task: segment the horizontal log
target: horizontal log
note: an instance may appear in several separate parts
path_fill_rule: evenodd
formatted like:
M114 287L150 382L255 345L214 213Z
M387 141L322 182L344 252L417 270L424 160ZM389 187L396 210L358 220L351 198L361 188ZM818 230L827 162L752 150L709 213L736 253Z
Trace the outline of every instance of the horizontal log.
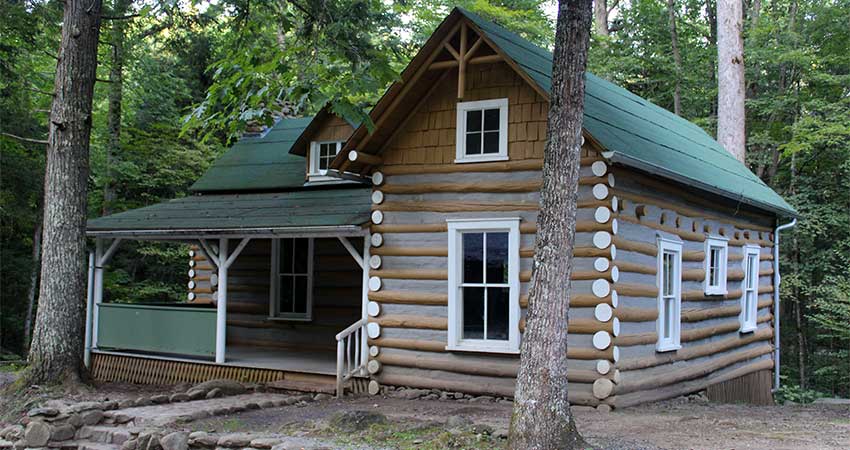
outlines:
M382 158L378 156L354 150L353 150L348 153L348 160L350 161L372 166L380 166L383 162Z
M627 222L648 227L652 229L661 231L679 236L681 239L696 242L704 242L706 238L705 234L679 228L675 227L671 227L663 224L657 223L648 219L644 216L639 219L633 216L626 214L619 214L617 217L624 222Z
M439 233L446 232L448 228L446 223L438 223L434 224L392 224L372 225L369 229L374 233L425 233ZM520 224L520 233L525 234L534 234L537 230L537 224L534 222L524 222Z
M666 386L703 377L734 364L760 357L773 352L773 345L765 344L750 349L746 349L715 357L699 364L693 364L659 374L652 374L640 378L635 374L630 374L624 378L623 382L615 387L615 394L622 394Z
M740 304L731 306L708 308L692 309L682 310L682 322L695 322L725 317L738 316L741 312L741 306ZM761 309L771 306L773 303L773 299L769 298L758 302L757 309Z
M387 194L415 194L438 193L517 193L534 192L539 191L542 183L542 179L537 180L515 181L502 181L486 182L486 181L462 183L430 183L408 184L386 184L381 187L381 191Z
M436 212L443 213L466 212L492 212L515 211L537 211L540 204L536 201L518 201L514 202L502 201L480 201L476 202L456 201L387 201L379 205L373 205L372 210L411 212Z
M653 257L657 256L657 246L652 244L631 241L621 237L614 236L612 242L618 250L627 251L631 251L644 254Z
M657 275L657 268L655 264L641 264L623 261L615 261L615 263L621 273L625 272L630 273L634 273L650 275Z
M444 317L436 317L417 315L412 315L399 314L395 315L385 315L378 317L373 317L369 318L370 322L378 323L381 327L392 328L406 328L419 329L444 330L448 330L448 319Z
M740 377L755 372L763 370L768 370L773 368L773 359L767 359L748 364L739 368L723 373L715 373L706 377L686 382L669 385L659 389L641 391L628 394L616 395L606 400L611 403L616 407L621 408L677 397L686 394L702 390L712 385Z
M448 273L447 269L381 269L379 270L371 270L369 275L389 279L429 280L448 280Z
M488 55L470 58L466 63L474 65L479 64L489 64L499 62L503 60L501 55L496 54L492 55ZM442 70L457 67L460 63L456 60L447 60L445 61L439 61L431 63L428 68L430 70Z
M448 247L407 247L381 246L383 247L372 248L370 254L384 256L410 256L443 257L448 256Z
M622 283L615 283L612 287L620 296L637 297L646 297L655 298L658 294L658 288L654 285L653 285Z
M599 331L605 331L613 335L613 321L601 322L595 319L571 318L568 323L568 332L574 334L594 334ZM526 319L522 318L519 323L519 328L521 332L524 332L526 327Z
M713 326L686 330L682 330L680 337L681 342L687 342L699 340L718 335L738 331L740 328L740 320L732 320ZM653 331L651 332L621 335L614 338L614 344L622 347L653 344L657 342L657 332ZM772 314L757 318L757 323L768 322L772 320Z
M429 293L410 291L397 291L384 290L380 291L367 293L369 300L375 301L380 303L395 304L405 304L434 306L446 306L448 303L448 295L444 293Z
M674 352L657 352L648 356L622 360L617 363L617 367L623 371L643 369L671 363L709 356L757 342L773 339L773 328L763 328L749 334L732 336L720 340L697 345L684 347Z
M736 299L740 299L743 294L741 288L727 291L727 294L721 295L706 295L704 290L695 290L683 291L681 295L683 301L716 301ZM762 294L773 293L773 286L769 285L761 285L758 289L758 295Z
M387 176L396 175L426 174L447 173L472 172L501 172L542 170L543 163L542 159L527 159L525 160L516 160L500 162L494 162L471 164L428 164L406 165L384 165L381 169L382 173Z
M440 341L412 339L392 338L380 338L376 339L369 339L368 344L381 347L410 350L425 351L439 353L447 352L446 347L446 342ZM591 348L573 346L569 346L567 353L568 359L585 360L593 360L604 359L613 361L613 345L605 350L601 351Z

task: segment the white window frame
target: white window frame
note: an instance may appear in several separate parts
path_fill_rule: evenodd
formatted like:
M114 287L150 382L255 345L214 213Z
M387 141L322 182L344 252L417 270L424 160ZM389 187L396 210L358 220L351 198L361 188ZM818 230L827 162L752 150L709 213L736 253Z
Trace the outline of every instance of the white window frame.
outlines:
M713 236L709 236L705 242L705 272L704 291L706 295L723 295L727 294L728 254L728 238ZM719 282L716 286L711 284L710 273L711 256L713 249L720 249L720 259L717 270L719 275Z
M658 309L658 317L656 325L658 340L655 349L660 352L673 351L680 349L681 319L681 291L682 257L682 242L666 238L658 237L657 278L656 282L658 289L657 305ZM663 286L664 276L664 253L674 253L673 278L673 310L667 312ZM663 323L666 319L668 314L674 318L669 339L663 336Z
M495 161L504 161L509 159L508 152L508 98L497 99L457 103L456 152L456 156L455 163L469 163ZM490 109L499 108L500 112L499 135L499 153L475 155L466 155L466 119L468 111ZM482 146L483 144L483 134L482 136Z
M757 329L758 301L759 276L760 268L760 255L761 247L753 244L746 244L743 248L742 268L744 273L744 278L741 285L742 296L740 300L741 308L740 320L741 324L740 332L745 333L752 332ZM754 264L750 267L749 262L750 256L754 256ZM748 301L748 294L751 294L752 302ZM747 286L752 279L752 287Z
M313 317L313 294L314 272L314 238L277 238L272 239L271 264L269 320L300 321L311 321ZM308 239L307 285L306 313L280 313L280 300L278 295L280 288L280 239Z
M519 268L520 261L519 254L519 226L520 218L494 218L490 219L448 219L448 344L446 349L452 351L466 351L515 354L519 354L520 342L519 324L520 314L519 299L520 295ZM463 322L461 285L463 265L462 261L463 251L461 237L464 232L508 232L508 275L509 299L508 340L500 341L481 339L462 339Z
M338 155L344 143L343 141L312 141L310 145L309 175L310 181L320 181L335 180L337 179L326 175L327 170L319 170L319 153L320 145L325 144L336 144L336 154Z

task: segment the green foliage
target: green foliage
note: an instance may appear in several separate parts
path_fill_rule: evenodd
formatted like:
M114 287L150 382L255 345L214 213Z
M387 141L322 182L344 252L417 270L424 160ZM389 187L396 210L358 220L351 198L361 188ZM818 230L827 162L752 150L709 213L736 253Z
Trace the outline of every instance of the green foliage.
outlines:
M826 397L823 393L813 390L800 388L799 385L789 384L786 377L782 377L782 383L779 389L774 394L775 401L780 404L784 404L790 402L805 404L806 403L811 403L819 398Z

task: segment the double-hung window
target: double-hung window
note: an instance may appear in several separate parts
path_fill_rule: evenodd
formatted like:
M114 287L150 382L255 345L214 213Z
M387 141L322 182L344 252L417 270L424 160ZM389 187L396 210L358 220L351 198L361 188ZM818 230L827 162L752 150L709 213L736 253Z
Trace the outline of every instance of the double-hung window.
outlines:
M705 254L705 294L710 295L725 295L727 291L728 242L728 239L719 237L709 237L706 239Z
M457 103L456 157L456 163L508 160L508 141L507 137L508 121L508 99L489 100Z
M311 178L324 177L331 163L342 147L343 141L329 141L315 142L311 142L310 167L309 174Z
M682 243L664 238L659 238L658 243L657 279L658 287L658 312L657 329L658 339L656 347L657 351L671 351L681 348L680 342L681 316L681 277Z
M519 346L519 218L505 219L459 220L448 220L449 242L449 324L447 349L503 353L518 353Z
M757 326L757 312L760 258L760 247L756 245L745 245L743 262L744 278L742 285L741 314L741 332L750 332L756 330Z
M312 316L313 258L313 238L282 238L272 240L271 300L270 313L271 318L295 320L311 320Z

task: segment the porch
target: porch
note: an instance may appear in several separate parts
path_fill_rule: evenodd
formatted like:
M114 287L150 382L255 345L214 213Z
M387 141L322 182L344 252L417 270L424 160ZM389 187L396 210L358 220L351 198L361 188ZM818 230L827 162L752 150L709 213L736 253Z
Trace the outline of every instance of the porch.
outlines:
M95 374L123 374L122 378L139 378L137 373L148 373L141 382L165 379L173 380L218 375L227 378L274 380L318 379L335 382L338 393L346 380L363 373L367 361L365 327L369 248L368 231L358 223L326 224L330 215L317 212L324 205L320 198L300 192L297 206L288 201L279 211L286 226L272 226L267 215L260 215L266 227L213 228L208 225L195 228L153 229L147 220L132 221L132 228L125 217L117 228L108 220L126 213L94 220L89 227L89 235L95 238L95 249L90 255L85 361ZM189 265L186 302L112 304L104 299L104 270L125 240L176 242L193 245L187 257ZM173 206L174 200L159 210L170 220L177 220L184 210ZM239 201L252 203L250 213L258 212L251 195L239 195ZM304 223L293 223L296 212L314 217ZM241 212L228 205L220 212L228 218ZM293 200L285 194L275 194L276 200ZM347 213L344 222L361 221ZM205 210L207 217L218 211ZM310 223L321 217L321 224Z

